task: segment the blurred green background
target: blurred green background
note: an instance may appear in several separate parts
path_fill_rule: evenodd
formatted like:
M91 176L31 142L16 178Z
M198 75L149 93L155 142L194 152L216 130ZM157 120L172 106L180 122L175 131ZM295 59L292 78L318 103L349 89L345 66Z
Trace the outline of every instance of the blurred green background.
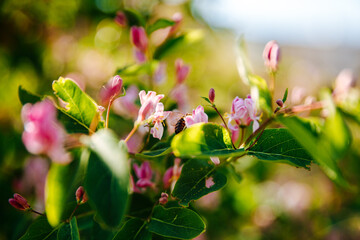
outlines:
M237 70L237 58L241 39L245 40L250 60L255 73L267 78L261 55L263 47L267 41L272 40L271 33L268 40L251 38L248 42L246 33L236 33L224 28L208 25L207 17L203 13L208 10L198 2L138 0L117 1L113 0L2 0L0 4L0 27L2 31L0 39L0 139L1 143L0 156L0 213L0 239L16 239L24 233L33 216L23 214L12 208L6 201L17 191L33 202L39 202L35 188L25 189L18 184L24 177L24 166L28 165L30 155L26 151L21 141L21 135L23 128L20 114L21 106L17 93L18 85L36 93L51 94L51 83L60 76L72 78L83 85L91 96L97 99L100 87L120 68L135 62L129 38L129 29L118 26L114 21L116 11L124 7L136 9L151 22L161 17L170 18L178 11L184 16L181 31L188 33L187 41L172 50L162 60L167 63L167 83L157 87L156 91L166 94L174 84L174 60L179 57L192 66L188 82L189 111L204 102L199 97L207 95L209 88L215 88L217 104L222 112L229 111L232 99L236 96L245 97L249 92L248 87L243 84ZM237 165L244 176L240 184L232 178L223 190L210 194L194 204L207 221L207 231L198 239L360 239L360 199L357 193L350 193L335 186L315 165L308 171L281 164L268 164L248 158ZM280 98L286 87L290 90L289 105L304 101L295 97L297 90L305 96L315 97L321 86L331 86L341 68L352 67L355 71L360 69L360 50L353 46L339 46L331 48L318 48L314 46L280 43L282 58L274 98ZM354 136L352 149L340 163L343 173L352 185L358 185L360 171L359 126L349 122ZM156 47L161 36L152 35L151 44ZM123 78L128 84L132 79ZM351 58L348 62L338 60ZM217 22L226 21L218 17Z

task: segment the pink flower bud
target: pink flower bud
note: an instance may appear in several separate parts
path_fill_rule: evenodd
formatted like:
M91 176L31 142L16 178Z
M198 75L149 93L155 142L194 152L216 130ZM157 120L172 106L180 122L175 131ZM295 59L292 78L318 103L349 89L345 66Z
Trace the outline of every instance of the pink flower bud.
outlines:
M125 13L120 11L116 13L115 21L119 26L124 27L127 25L127 19L125 14L123 14Z
M22 137L23 143L29 152L35 154L46 154L55 162L63 164L69 163L71 160L70 154L65 151L64 145L66 132L65 131L57 120L56 115L56 110L52 103L48 100L44 100L33 105L28 103L22 107L22 117L24 124L24 131Z
M210 102L213 103L215 98L215 91L212 87L209 91L209 94L208 94Z
M168 201L168 196L169 198L168 194L163 192L162 194L161 192L161 198L160 196L159 202L160 204L165 205Z
M273 40L273 41L268 42L265 47L263 53L263 57L265 65L268 69L274 72L277 71L278 65L280 58L280 49L276 41Z
M145 31L143 27L138 27L134 26L132 27L131 28L131 41L134 46L138 49L142 51L143 53L146 52L148 45L148 39Z
M30 206L25 198L23 197L19 194L15 193L14 196L14 198L11 198L8 200L10 205L11 205L15 208L19 210L25 211L26 210L30 208Z
M170 31L170 35L175 34L179 28L183 19L183 18L182 14L178 12L173 15L171 19L176 23L171 27Z
M133 166L136 176L138 177L138 181L136 182L136 186L140 188L154 187L154 183L151 181L152 177L152 170L149 162L147 161L146 161L140 166L139 166L135 163Z
M88 198L84 188L81 186L76 190L75 197L76 195L76 200L78 204L82 204L87 202L88 200Z
M118 75L116 75L108 81L108 83L101 89L100 94L100 98L103 105L107 105L109 102L114 100L116 96L120 94L122 90L123 81L121 77Z
M176 76L177 84L180 84L184 82L188 75L190 70L190 66L189 65L185 65L182 59L177 59L175 62Z
M277 99L279 100L276 100L276 104L280 107L283 107L284 104L282 100L281 99Z

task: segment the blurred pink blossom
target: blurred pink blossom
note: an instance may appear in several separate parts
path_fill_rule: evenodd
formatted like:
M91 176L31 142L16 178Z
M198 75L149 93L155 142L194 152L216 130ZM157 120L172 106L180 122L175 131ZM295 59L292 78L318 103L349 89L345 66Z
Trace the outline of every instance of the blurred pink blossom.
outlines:
M169 198L168 194L163 192L162 194L161 192L161 198L160 196L159 202L160 204L165 205L168 201L168 196Z
M193 109L192 115L187 116L183 119L185 119L186 127L189 127L194 124L198 123L203 122L207 123L208 121L208 117L206 113L205 114L204 109L200 104L194 111Z
M125 27L127 24L127 19L125 14L123 13L125 12L119 11L116 14L115 19L114 19L117 24L122 27Z
M156 110L152 118L152 122L154 125L151 129L150 133L152 134L154 138L157 138L161 140L163 133L164 129L163 125L163 121L169 116L170 112L169 111L165 111L164 113L164 107L163 103L158 103L156 107Z
M130 30L131 32L131 41L134 46L142 52L145 53L147 49L148 45L148 39L144 28L142 27L133 26Z
M33 154L46 154L55 162L62 164L68 164L71 160L70 154L66 152L64 145L66 132L57 120L56 115L56 110L52 103L48 100L44 100L33 105L29 103L23 106L21 114L24 125L24 131L22 137L22 139L28 151Z
M136 85L130 85L126 90L126 95L122 97L115 100L113 104L114 112L120 115L130 116L131 117L135 119L136 119L139 109L139 108L135 103L135 101L138 97L139 91Z
M147 161L145 161L145 162L140 165L142 166L138 166L135 162L133 165L134 170L136 175L138 179L137 183L136 181L136 186L140 188L154 187L152 186L156 185L151 181L152 177L152 170L149 162Z
M182 84L184 82L188 75L190 71L190 66L185 64L184 63L182 59L176 59L175 63L176 75L176 83L178 84Z
M163 175L163 180L164 188L166 189L173 185L175 185L174 184L180 176L182 168L182 166L180 166L181 160L182 159L176 158L174 161L174 166L171 167L166 170L164 176Z
M160 62L157 67L154 73L153 78L154 82L158 85L159 85L165 82L167 77L166 72L166 68L167 66L165 62Z
M237 131L237 128L234 126L240 126L238 125L246 126L250 125L251 122L253 122L253 131L255 131L259 128L259 124L258 121L259 117L256 116L257 113L256 106L250 95L248 95L248 96L245 100L241 98L237 97L236 96L232 103L231 112L228 116L229 119L228 124L229 128L233 131ZM235 125L232 124L235 123Z
M210 157L211 161L216 165L219 165L220 164L220 160L219 157Z
M349 69L343 69L339 74L336 79L334 88L333 95L336 99L337 100L344 100L347 96L348 95L351 88L355 87L356 81L356 79L354 73Z
M137 121L138 123L143 121L149 117L154 113L156 107L159 102L164 96L163 94L157 95L156 96L156 92L152 91L149 91L146 95L144 90L141 90L139 94L141 106L139 110Z
M182 22L183 18L182 14L179 12L178 12L174 14L171 19L176 23L172 26L171 27L169 34L170 35L175 34L178 30L179 29Z
M207 177L205 184L206 188L208 188L212 187L215 183L212 176L211 175L208 179Z
M183 112L187 112L191 110L189 106L188 98L187 96L188 88L185 84L181 84L174 87L172 91L171 96L176 102L179 110Z
M112 101L121 93L122 89L123 82L122 78L118 75L116 75L108 81L108 82L100 91L100 99L103 105L107 105L108 103Z
M277 72L278 65L280 58L280 50L279 46L275 40L268 42L265 47L263 53L263 57L265 65L268 69L275 72L276 70Z
M134 48L133 53L135 59L137 63L141 64L142 63L146 62L147 59L145 53L138 49Z

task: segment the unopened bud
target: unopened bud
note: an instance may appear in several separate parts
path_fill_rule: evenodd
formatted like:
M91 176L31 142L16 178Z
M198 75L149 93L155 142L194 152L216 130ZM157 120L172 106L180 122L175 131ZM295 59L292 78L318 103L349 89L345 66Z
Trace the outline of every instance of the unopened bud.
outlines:
M88 198L84 188L81 185L76 191L76 199L78 204L82 204L86 202L87 202Z
M276 100L276 104L280 107L283 107L284 104L282 100L281 99L277 99L279 100Z
M159 202L160 204L165 205L168 201L168 196L169 198L168 194L163 192L162 194L161 192L161 198L160 196Z
M277 71L278 65L280 58L280 50L279 46L275 40L268 42L265 47L263 53L263 57L265 65L268 69L274 72Z
M135 47L143 52L146 52L148 45L148 39L144 28L142 27L138 27L135 26L131 27L131 41L132 43Z
M25 198L23 197L19 194L15 193L14 196L14 198L11 198L8 200L10 205L11 205L15 208L19 210L25 211L26 210L30 208L30 206Z
M115 21L119 26L124 27L127 25L127 19L125 14L123 14L125 13L120 11L116 13Z
M215 98L215 91L212 87L209 91L209 95L208 96L211 103L213 103Z

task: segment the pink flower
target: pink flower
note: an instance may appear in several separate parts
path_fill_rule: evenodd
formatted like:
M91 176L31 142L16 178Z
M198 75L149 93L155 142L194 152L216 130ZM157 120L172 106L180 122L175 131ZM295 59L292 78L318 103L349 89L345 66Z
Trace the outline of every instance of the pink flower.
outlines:
M176 158L174 161L174 166L171 167L166 170L164 176L163 175L163 180L164 188L166 189L168 188L175 183L180 176L182 168L182 166L180 166L181 160L182 159Z
M125 14L123 14L125 13L120 11L116 13L115 21L119 26L124 27L127 25L127 19Z
M146 52L148 45L148 39L145 31L143 27L138 27L135 26L131 27L131 41L134 46L138 49L144 53Z
M211 161L216 165L219 165L220 164L220 160L219 157L210 157Z
M207 177L205 184L206 188L208 188L212 187L215 183L213 180L213 178L211 175L208 179Z
M103 105L107 105L110 101L113 101L115 97L121 93L122 89L123 82L122 78L118 75L116 75L101 89L100 94L100 98Z
M194 124L202 122L208 122L208 117L206 113L205 114L204 109L200 104L194 111L193 109L192 115L188 116L185 117L184 120L185 118L186 127L189 127Z
M134 48L133 53L134 56L136 60L136 62L140 64L146 62L147 59L145 53L138 49Z
M182 59L178 59L175 61L176 77L177 84L180 84L184 82L188 75L190 70L190 66L189 65L185 65Z
M8 200L10 205L11 205L15 208L19 210L25 211L26 210L30 208L30 206L25 198L23 197L19 194L15 193L13 198L11 198Z
M157 67L154 73L153 78L155 83L159 85L165 82L167 77L166 72L166 68L167 66L165 62L160 62Z
M139 91L136 85L130 85L126 90L126 95L120 98L118 98L114 101L113 106L114 110L117 114L124 115L131 117L135 119L137 116L139 109L139 108L135 103L135 101L138 97Z
M142 188L153 187L155 183L151 182L152 176L152 171L150 165L148 161L146 161L139 167L135 162L133 165L134 170L137 177L138 177L138 181L136 182L136 186L140 188Z
M170 112L168 111L164 112L164 107L163 103L158 103L156 107L156 110L154 114L152 120L152 124L153 122L154 126L155 127L151 128L151 133L155 139L156 138L157 138L161 140L163 133L164 130L163 125L163 121L169 116Z
M165 95L159 94L161 95L156 95L156 92L152 91L149 91L146 95L144 90L141 90L139 94L141 106L139 110L137 122L142 122L153 114L156 107L159 102L164 96Z
M238 97L236 97L233 101L231 109L231 113L227 116L229 117L228 125L231 131L238 131L238 128L235 126L243 125L241 126L246 126L250 125L251 122L253 122L253 131L256 131L258 129L259 125L258 121L256 121L260 118L256 116L256 106L250 95L244 100ZM235 122L235 125L231 124Z
M161 192L161 198L160 196L159 202L160 204L165 205L168 201L168 196L169 198L168 194L163 192L162 194Z
M175 33L176 33L180 26L183 19L183 17L181 13L178 12L174 14L171 19L176 23L171 27L170 32L169 34L171 35Z
M48 100L47 100L33 104L26 104L22 109L22 119L24 123L24 131L22 137L25 146L30 153L35 154L46 154L55 162L63 164L69 163L71 160L70 154L66 152L64 148L65 136L65 131L56 119L56 110L52 103Z
M263 57L265 65L270 70L275 72L277 70L280 57L280 50L279 46L275 40L268 42L265 47L263 53Z
M171 96L176 102L179 110L183 112L187 112L190 111L190 110L187 93L188 93L188 87L184 84L180 84L182 85L176 85L173 89Z

